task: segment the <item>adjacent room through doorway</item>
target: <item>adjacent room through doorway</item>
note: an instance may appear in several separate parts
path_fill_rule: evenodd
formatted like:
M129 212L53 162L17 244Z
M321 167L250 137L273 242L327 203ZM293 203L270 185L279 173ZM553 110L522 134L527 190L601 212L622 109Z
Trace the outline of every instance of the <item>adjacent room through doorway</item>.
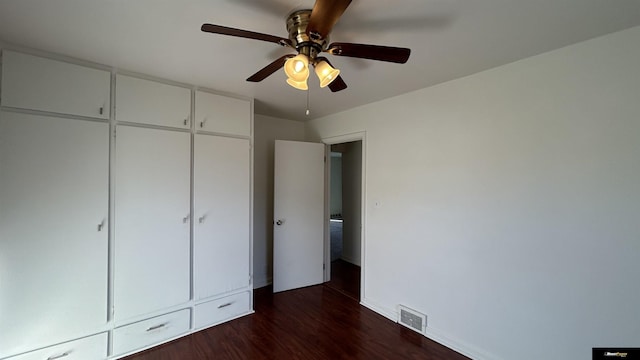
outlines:
M330 281L326 284L336 289L355 299L360 301L361 258L362 178L362 141L349 142L331 145L329 161L330 173L329 195L330 218L330 252L331 268Z

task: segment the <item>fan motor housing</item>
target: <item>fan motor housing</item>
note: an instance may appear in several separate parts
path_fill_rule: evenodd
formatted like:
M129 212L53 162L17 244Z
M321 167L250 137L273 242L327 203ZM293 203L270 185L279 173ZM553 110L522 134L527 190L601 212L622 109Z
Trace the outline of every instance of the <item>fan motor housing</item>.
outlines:
M300 53L307 55L311 59L315 59L319 53L325 50L328 41L328 37L324 38L314 39L310 38L306 32L312 10L308 9L295 11L287 17L287 29L292 46Z

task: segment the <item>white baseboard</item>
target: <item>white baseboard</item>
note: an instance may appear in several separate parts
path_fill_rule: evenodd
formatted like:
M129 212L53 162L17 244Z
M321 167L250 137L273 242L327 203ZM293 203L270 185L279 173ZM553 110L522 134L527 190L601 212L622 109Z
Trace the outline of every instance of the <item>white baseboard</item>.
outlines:
M397 322L397 313L394 311L390 311L384 307L377 304L369 299L365 298L361 300L360 304L377 313L385 317L394 322Z
M262 276L255 276L254 274L253 283L253 288L256 289L264 287L272 284L272 277Z
M493 355L488 354L487 352L465 343L457 340L439 330L429 326L428 325L423 335L423 336L455 351L474 360L501 360L501 359ZM375 302L370 299L366 298L361 301L361 305L362 305L396 323L398 319L398 312L394 309L390 309Z

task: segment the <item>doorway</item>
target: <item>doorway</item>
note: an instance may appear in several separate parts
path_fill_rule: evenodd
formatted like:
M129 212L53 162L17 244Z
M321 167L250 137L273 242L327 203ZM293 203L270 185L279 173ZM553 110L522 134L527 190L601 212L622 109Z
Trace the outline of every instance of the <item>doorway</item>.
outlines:
M327 285L359 301L361 292L362 258L362 173L363 157L362 140L329 144L328 166L329 170L329 244L329 279Z

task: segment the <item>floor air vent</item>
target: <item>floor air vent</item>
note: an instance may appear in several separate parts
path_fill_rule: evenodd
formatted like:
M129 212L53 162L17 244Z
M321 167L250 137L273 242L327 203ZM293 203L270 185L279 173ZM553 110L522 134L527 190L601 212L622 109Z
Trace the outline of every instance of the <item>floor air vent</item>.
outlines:
M399 304L399 318L398 322L403 325L411 329L420 333L424 333L427 325L427 317L426 315L406 307Z

